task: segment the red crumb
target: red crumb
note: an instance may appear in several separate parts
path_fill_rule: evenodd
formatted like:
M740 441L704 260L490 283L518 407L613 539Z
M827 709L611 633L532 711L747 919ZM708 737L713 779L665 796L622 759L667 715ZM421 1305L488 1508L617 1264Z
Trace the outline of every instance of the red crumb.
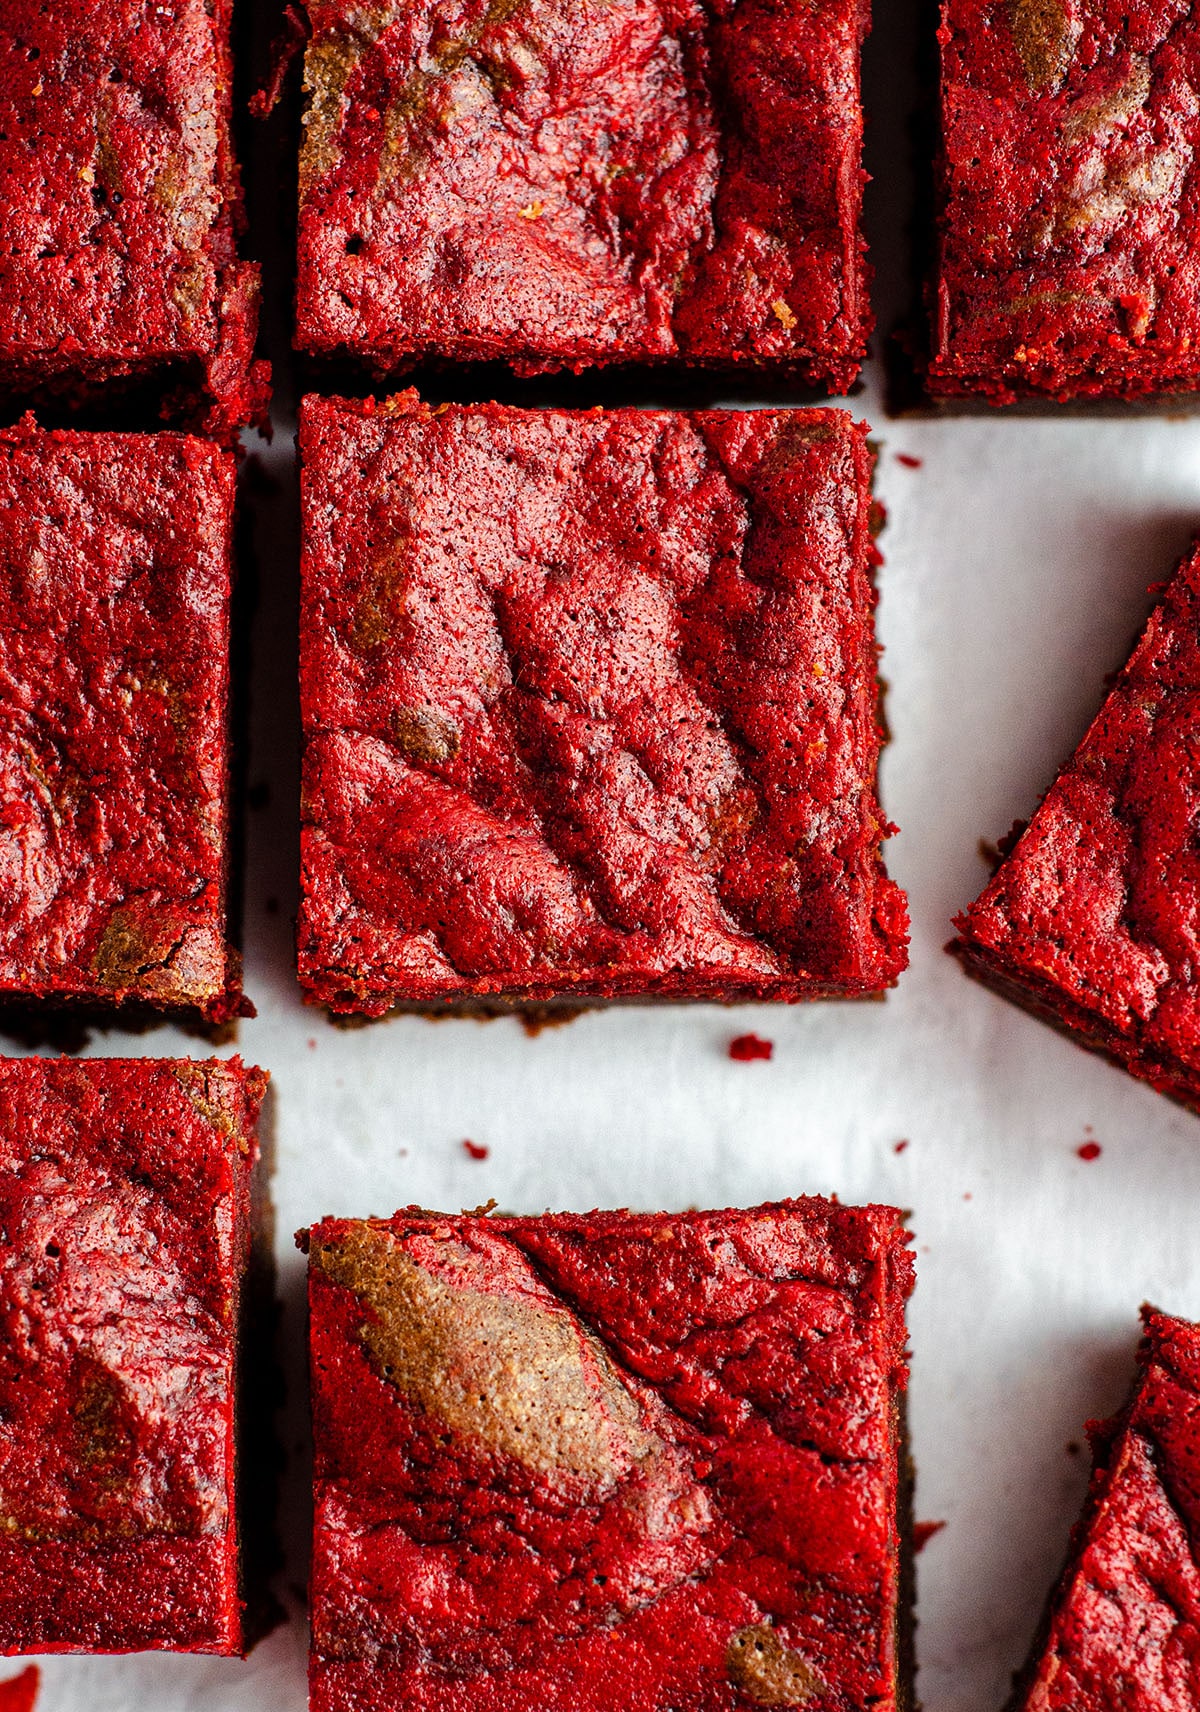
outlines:
M477 1143L469 1139L463 1139L462 1146L464 1151L472 1160L482 1161L487 1159L490 1151L488 1147Z
M946 1522L943 1520L914 1523L912 1529L912 1546L914 1553L919 1553L932 1538L946 1527Z
M40 1684L40 1672L36 1665L30 1664L16 1676L0 1682L0 1712L33 1712Z
M1100 1157L1102 1150L1101 1145L1094 1141L1087 1141L1076 1148L1076 1155L1082 1160L1090 1162Z
M923 464L923 459L914 455L902 452L896 453L896 461L906 468L915 469L921 468Z
M748 1062L758 1060L770 1060L773 1055L773 1042L759 1037L752 1032L731 1039L728 1051L731 1059L740 1062Z
M318 1044L316 1038L310 1036L306 1041L306 1045L309 1050L315 1050Z
M903 1139L895 1142L893 1150L897 1154L901 1154L909 1147L910 1143L908 1139Z
M972 1192L964 1192L963 1197L962 1197L964 1201L971 1201L973 1198Z

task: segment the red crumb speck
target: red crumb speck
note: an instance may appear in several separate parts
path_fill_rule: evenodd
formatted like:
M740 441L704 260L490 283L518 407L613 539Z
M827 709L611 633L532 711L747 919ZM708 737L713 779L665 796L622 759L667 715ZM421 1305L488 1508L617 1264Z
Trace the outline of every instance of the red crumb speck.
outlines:
M1090 1162L1100 1157L1102 1150L1101 1145L1094 1141L1086 1141L1075 1150L1078 1157L1082 1160Z
M731 1039L728 1051L731 1059L740 1062L747 1062L757 1060L771 1060L773 1053L773 1042L762 1038L752 1033L748 1033Z
M974 1198L972 1192L963 1192L963 1197L962 1197L964 1201L970 1201Z
M315 1050L318 1044L316 1038L310 1037L306 1040L306 1047L311 1050Z
M40 1684L40 1672L36 1665L30 1664L17 1675L0 1683L0 1712L33 1712Z
M922 467L924 461L920 457L899 451L896 455L896 461L906 468L915 469Z
M894 1144L893 1151L897 1154L901 1154L909 1147L910 1143L908 1139L901 1139Z
M481 1161L487 1159L490 1151L488 1147L477 1143L469 1139L464 1139L462 1143L463 1150L472 1160Z
M912 1546L914 1553L919 1553L932 1538L946 1527L946 1522L942 1520L913 1523L912 1531Z

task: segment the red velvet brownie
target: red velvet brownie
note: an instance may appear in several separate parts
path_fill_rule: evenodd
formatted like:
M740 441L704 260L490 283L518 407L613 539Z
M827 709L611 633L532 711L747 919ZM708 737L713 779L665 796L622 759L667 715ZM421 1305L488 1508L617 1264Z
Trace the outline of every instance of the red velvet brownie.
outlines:
M309 0L312 35L306 58L306 137L301 163L296 342L309 353L351 355L384 375L425 359L504 359L521 373L612 363L767 368L840 392L856 378L871 324L859 221L863 181L859 53L870 15L866 0L779 7L770 0L623 0L583 10L559 0L383 0L366 8L339 0Z
M906 1381L904 1307L914 1276L899 1213L807 1198L746 1211L640 1216L624 1213L508 1218L402 1212L390 1220L325 1220L309 1234L315 1501L310 1688L312 1712L731 1712L750 1705L889 1712L908 1701L899 1626L904 1477L899 1415Z
M210 443L178 434L124 435L43 432L28 420L0 434L0 1004L71 1004L105 1008L132 1000L221 1022L243 1009L236 955L226 945L227 768L233 457Z
M961 937L952 946L971 973L1162 1090L1200 1110L1200 860L1193 831L1200 801L1200 553L1198 548L1184 561L1080 746L984 892L956 923Z
M265 413L267 370L252 361L259 295L258 268L238 261L235 238L241 219L240 191L231 146L230 0L75 0L69 7L36 0L6 0L0 19L0 331L0 387L20 393L49 390L68 396L120 377L171 372L174 377L200 381L208 396L206 426L220 433Z
M929 388L935 394L981 394L1000 404L1025 395L1094 398L1194 389L1200 382L1200 210L1192 162L1200 142L1200 21L1193 6L1174 0L1095 0L1084 8L1073 0L943 0L939 252Z
M1200 1697L1200 1372L1200 1327L1143 1308L1144 1335L1138 1354L1140 1373L1129 1405L1114 1421L1089 1424L1094 1466L1087 1508L1072 1537L1069 1561L1012 1705L1026 1712L1186 1712Z
M884 876L875 777L879 745L867 431L840 411L530 412L496 406L427 408L409 393L381 405L309 398L302 404L303 516L301 691L305 739L299 964L308 997L339 1011L380 1015L392 1006L642 998L794 1000L881 991L905 965L904 895Z
M267 1077L237 1061L28 1059L0 1060L0 1652L173 1650L236 1654L243 1650L235 1496L235 1374L243 1276L248 1259L256 1119Z

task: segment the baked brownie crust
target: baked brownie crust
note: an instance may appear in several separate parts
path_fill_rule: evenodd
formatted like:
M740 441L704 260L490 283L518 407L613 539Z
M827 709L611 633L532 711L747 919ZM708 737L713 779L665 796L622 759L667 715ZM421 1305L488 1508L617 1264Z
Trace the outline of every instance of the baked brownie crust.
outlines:
M616 1213L524 1219L403 1213L390 1220L325 1220L309 1234L316 1499L311 1693L314 1711L472 1711L729 1712L742 1705L894 1708L899 1700L895 1645L900 1550L898 1400L906 1380L904 1310L913 1269L900 1214L809 1199L746 1211L645 1216Z
M816 386L842 392L856 378L871 325L859 218L863 188L859 54L870 16L864 0L782 9L765 0L710 7L700 1L626 0L581 11L554 0L463 0L358 6L315 0L305 74L309 101L301 173L296 342L309 353L352 355L385 375L426 359L505 359L522 373L616 362L762 367L794 373Z
M258 309L258 270L237 260L235 229L241 218L240 190L231 147L230 0L84 0L66 7L27 0L6 0L0 31L0 292L0 387L20 393L41 389L71 395L112 379L184 364L202 377L209 396L205 427L220 434L265 413L267 370L251 362Z
M335 1010L378 1015L397 1004L650 998L806 998L880 991L904 967L907 923L903 895L883 874L875 774L879 747L866 431L841 412L528 412L492 406L426 408L410 393L382 405L306 398L302 408L303 501L302 702L305 738L299 962L306 993Z
M0 1059L0 1651L124 1651L148 1649L238 1653L243 1647L235 1504L235 1365L242 1279L248 1257L256 1122L266 1077L238 1062Z
M1073 1533L1069 1563L1053 1599L1037 1646L1011 1705L1022 1712L1112 1712L1131 1707L1168 1712L1194 1705L1200 1681L1200 1450L1200 1327L1144 1308L1145 1335L1138 1353L1140 1373L1130 1404L1114 1421L1090 1424L1094 1466L1087 1510Z
M233 457L210 443L180 435L120 435L43 432L30 421L0 434L0 998L10 1004L69 1003L111 1007L130 1000L223 1022L243 1008L235 956L226 946L227 773Z
M1194 748L1200 720L1200 552L1197 548L1180 567L1087 735L985 891L956 923L960 937L952 946L971 973L1069 1031L1081 1043L1104 1052L1140 1078L1200 1108L1200 987L1194 953L1200 932L1200 862L1193 837L1200 783Z
M1133 7L1110 0L1082 8L1061 0L944 0L940 36L942 54L940 232L929 390L937 395L981 394L1000 404L1025 396L1100 398L1195 389L1200 375L1200 213L1192 164L1200 139L1194 91L1200 83L1200 24L1191 5L1155 0Z

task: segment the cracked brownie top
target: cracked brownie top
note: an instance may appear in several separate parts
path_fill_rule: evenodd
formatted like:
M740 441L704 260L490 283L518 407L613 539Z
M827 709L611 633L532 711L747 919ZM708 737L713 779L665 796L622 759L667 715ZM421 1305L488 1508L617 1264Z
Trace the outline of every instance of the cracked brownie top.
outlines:
M234 1500L234 1377L241 1277L249 1238L249 1181L257 1153L255 1128L266 1076L235 1061L26 1059L0 1062L0 1651L173 1649L236 1652L242 1647Z
M49 433L29 422L0 434L0 1001L61 1000L113 1003L132 998L163 1006L195 1008L215 1021L236 1012L240 1000L226 945L227 745L233 458L209 443L183 436Z
M616 1213L515 1218L400 1213L390 1220L325 1220L309 1233L316 1507L312 1594L314 1707L404 1705L522 1712L570 1703L580 1711L707 1712L744 1705L890 1708L897 1702L898 1395L906 1382L904 1306L913 1264L898 1212L808 1199L745 1211L645 1216Z
M1195 157L1200 138L1200 22L1193 4L1157 0L1132 7L1121 0L945 0L942 16L942 126L940 255L935 290L931 390L938 393L984 391L1001 403L1027 392L1080 397L1136 393L1195 386L1200 372L1200 230Z
M883 873L879 844L889 829L876 802L877 702L866 432L841 412L528 412L495 406L426 408L410 393L378 406L307 398L302 409L303 502L302 701L305 736L300 972L309 994L336 1009L378 1014L397 1002L640 996L797 998L879 990L893 981L905 962L905 900Z
M1070 1562L1052 1601L1046 1629L1029 1664L1014 1707L1031 1712L1099 1712L1135 1707L1149 1712L1181 1712L1195 1704L1200 1663L1200 1334L1198 1326L1144 1307L1144 1335L1138 1354L1140 1372L1129 1407L1113 1420L1089 1425L1094 1467L1087 1508L1072 1537Z
M431 0L362 5L313 0L299 222L297 342L313 352L349 351L385 373L427 356L506 359L523 372L613 361L782 367L832 391L844 391L857 375L870 325L859 218L863 183L859 53L870 11L858 0L784 8L763 0L620 0L580 7L553 0Z

